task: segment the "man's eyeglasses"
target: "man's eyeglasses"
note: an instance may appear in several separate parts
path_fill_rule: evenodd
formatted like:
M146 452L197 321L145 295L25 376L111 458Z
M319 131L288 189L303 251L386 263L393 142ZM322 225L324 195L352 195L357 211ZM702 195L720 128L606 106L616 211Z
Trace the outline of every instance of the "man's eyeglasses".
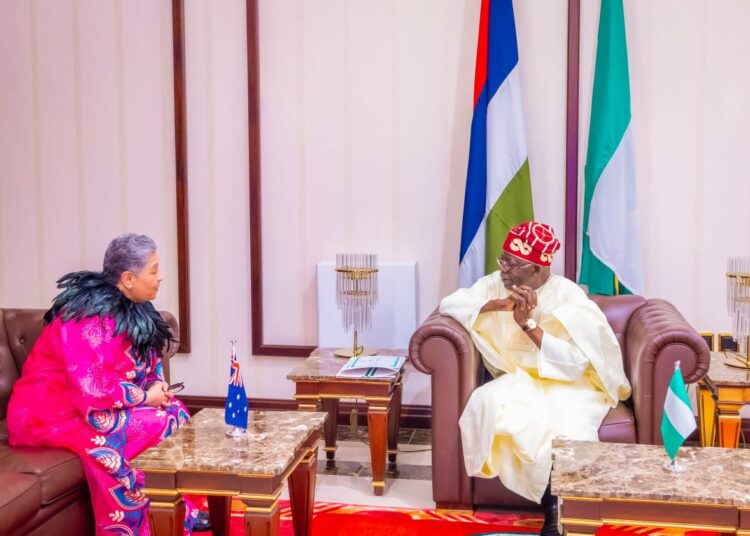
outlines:
M524 263L513 261L512 263L509 259L505 257L498 257L497 260L498 267L503 271L516 269L519 268L523 268L532 265L529 263Z

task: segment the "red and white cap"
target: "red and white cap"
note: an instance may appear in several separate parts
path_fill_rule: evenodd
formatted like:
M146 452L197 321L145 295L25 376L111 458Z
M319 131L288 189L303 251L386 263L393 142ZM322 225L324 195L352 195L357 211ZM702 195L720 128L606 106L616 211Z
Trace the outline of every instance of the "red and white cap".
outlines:
M560 242L555 237L553 228L547 224L529 221L512 228L509 232L503 245L503 251L511 255L538 265L547 267L551 264L554 253L560 249Z

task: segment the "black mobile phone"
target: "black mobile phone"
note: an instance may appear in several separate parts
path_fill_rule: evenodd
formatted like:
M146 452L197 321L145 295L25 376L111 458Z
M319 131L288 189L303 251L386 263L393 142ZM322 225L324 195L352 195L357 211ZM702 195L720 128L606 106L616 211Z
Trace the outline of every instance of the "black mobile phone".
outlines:
M184 389L184 382L180 382L169 385L168 390L172 392L178 392Z

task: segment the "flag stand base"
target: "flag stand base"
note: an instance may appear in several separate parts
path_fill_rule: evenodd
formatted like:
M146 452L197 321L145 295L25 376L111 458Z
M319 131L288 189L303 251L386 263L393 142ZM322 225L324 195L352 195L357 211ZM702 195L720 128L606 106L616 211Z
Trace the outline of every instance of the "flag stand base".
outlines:
M686 471L684 466L676 462L675 460L665 462L663 466L665 470L675 473L682 473Z
M239 438L244 436L247 435L247 429L246 429L233 426L231 428L226 431L226 435L235 438Z

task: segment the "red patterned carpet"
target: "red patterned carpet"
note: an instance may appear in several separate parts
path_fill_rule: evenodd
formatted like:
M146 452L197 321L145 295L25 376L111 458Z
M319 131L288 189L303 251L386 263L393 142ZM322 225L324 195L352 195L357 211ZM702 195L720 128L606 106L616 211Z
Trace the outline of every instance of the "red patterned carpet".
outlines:
M541 516L526 514L501 514L481 512L471 514L423 509L384 508L333 503L316 503L313 527L313 536L433 536L437 533L441 536L486 536L504 534L537 534L542 522ZM715 532L687 531L679 529L649 529L630 527L604 526L597 531L597 536L718 536ZM230 536L244 536L242 518L243 504L235 499L232 506L233 510L230 529ZM293 536L291 510L288 501L280 501L281 511L280 536ZM203 509L207 508L205 497L189 497L192 501Z

